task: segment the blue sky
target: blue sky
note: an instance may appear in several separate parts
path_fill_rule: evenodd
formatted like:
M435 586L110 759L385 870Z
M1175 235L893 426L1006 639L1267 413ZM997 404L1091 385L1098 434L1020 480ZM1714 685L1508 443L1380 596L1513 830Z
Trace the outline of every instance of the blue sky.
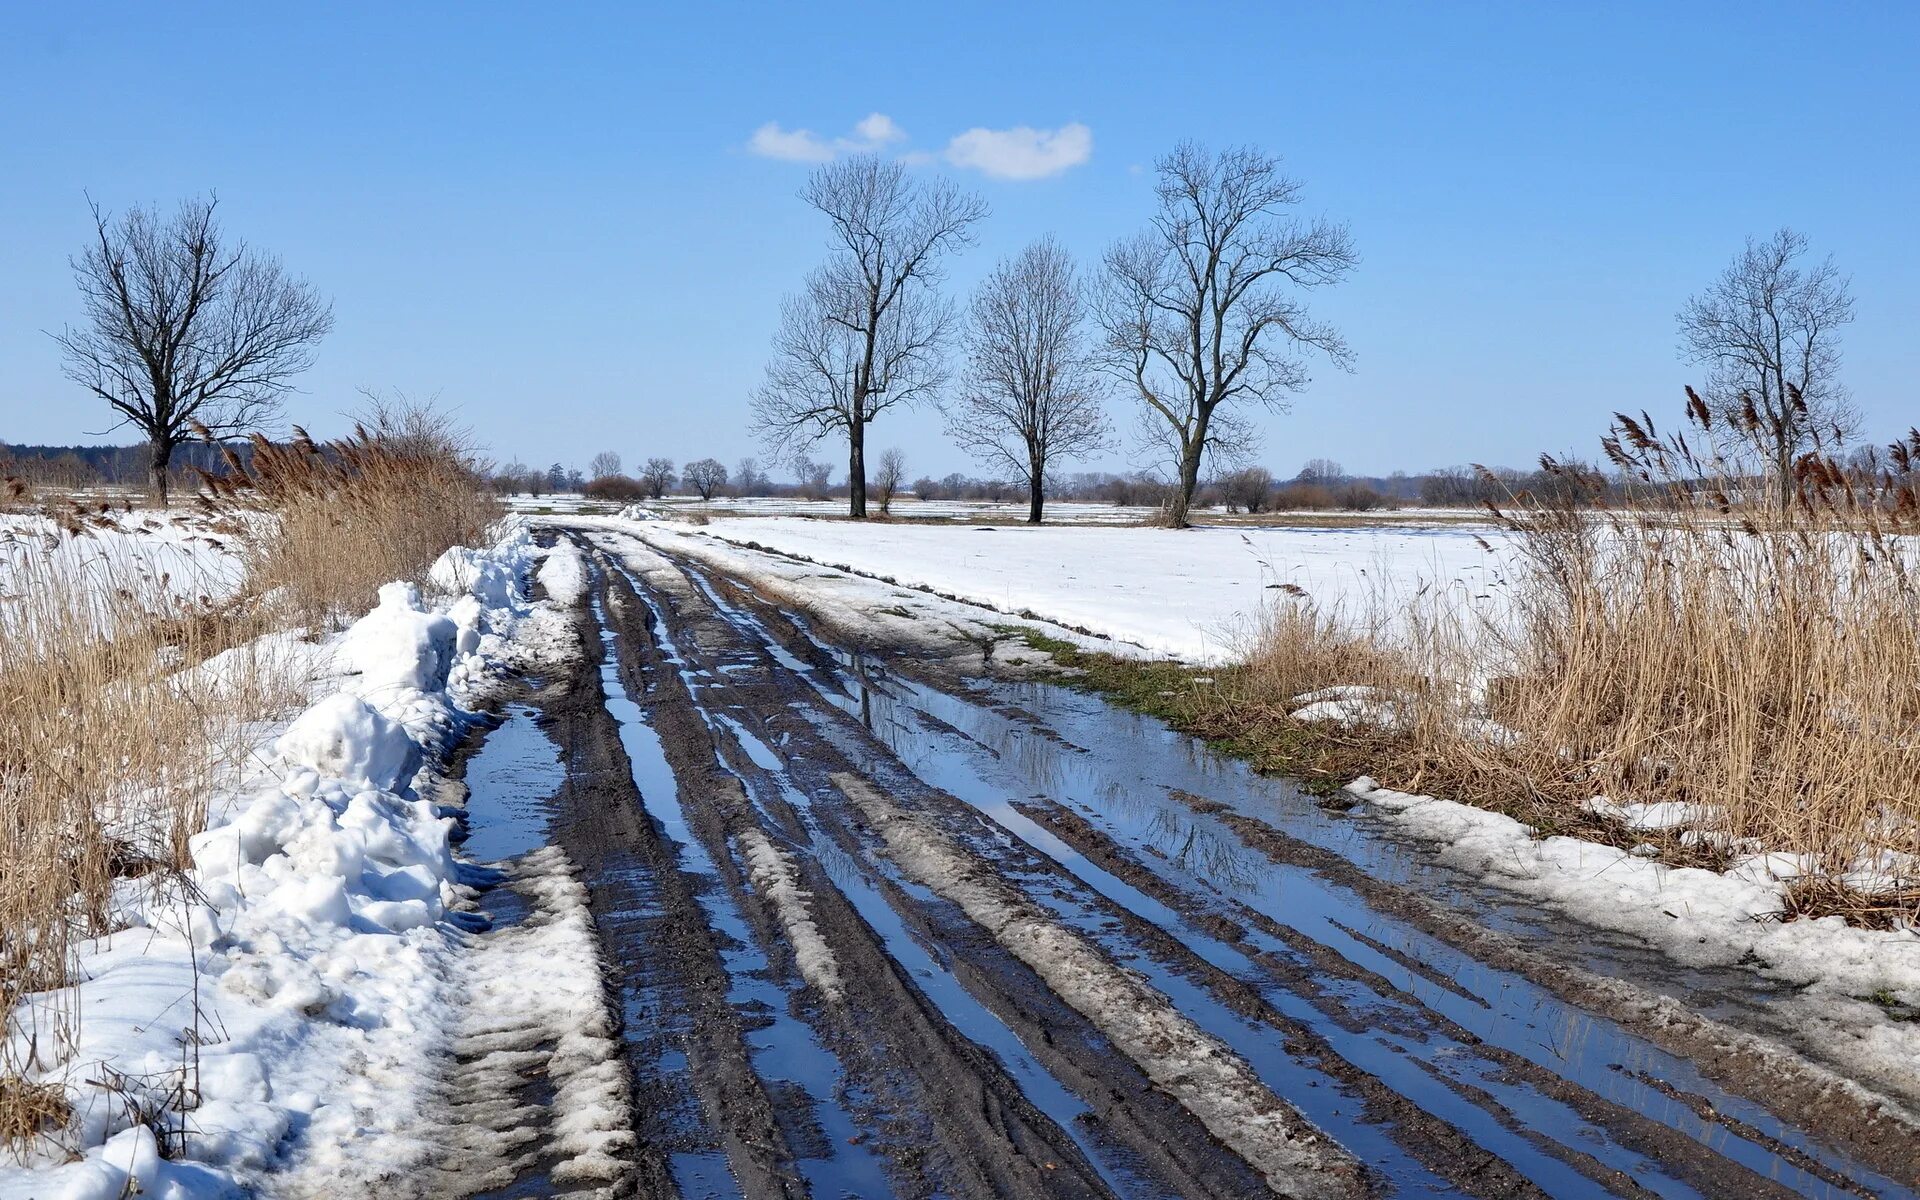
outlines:
M1262 419L1265 461L1288 473L1313 456L1369 472L1477 461L1526 466L1541 450L1590 452L1613 408L1673 413L1688 373L1674 355L1673 312L1753 235L1790 223L1852 275L1859 317L1846 337L1847 379L1877 439L1916 423L1913 380L1920 377L1920 262L1913 217L1920 178L1920 7L1903 4L1024 4L1003 5L10 5L0 46L0 441L88 441L104 414L61 377L49 330L78 314L66 259L87 237L86 191L111 208L218 189L228 230L278 254L334 300L337 323L289 411L317 433L337 431L359 385L442 394L502 457L583 465L595 451L732 461L757 451L743 424L783 295L824 252L822 223L794 197L807 167L752 152L762 126L850 140L859 121L879 112L906 135L885 145L977 187L993 209L977 246L953 264L948 285L961 296L999 257L1050 231L1086 262L1149 216L1151 161L1182 137L1274 151L1307 186L1307 210L1349 221L1364 261L1349 283L1317 301L1358 352L1352 375L1322 370L1288 415ZM1086 160L1039 179L1000 180L940 157L963 131L1086 127ZM873 442L906 448L913 473L971 469L929 413L884 416Z

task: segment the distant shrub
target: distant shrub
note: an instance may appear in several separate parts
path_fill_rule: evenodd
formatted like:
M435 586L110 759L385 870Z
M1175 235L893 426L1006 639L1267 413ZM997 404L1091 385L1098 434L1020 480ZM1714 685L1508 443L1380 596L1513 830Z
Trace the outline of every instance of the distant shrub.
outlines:
M1335 508L1338 502L1332 490L1320 484L1295 482L1283 485L1275 490L1272 496L1272 505L1275 510L1323 510Z
M639 481L625 475L611 475L589 481L583 488L583 495L589 499L623 503L636 502L649 496L649 489Z
M1256 466L1241 469L1224 477L1220 482L1223 501L1230 511L1237 508L1250 513L1258 513L1269 503L1273 495L1275 482L1272 473L1265 468Z
M1348 511L1370 511L1389 506L1387 498L1370 486L1358 482L1340 486L1334 493L1334 497L1339 507Z

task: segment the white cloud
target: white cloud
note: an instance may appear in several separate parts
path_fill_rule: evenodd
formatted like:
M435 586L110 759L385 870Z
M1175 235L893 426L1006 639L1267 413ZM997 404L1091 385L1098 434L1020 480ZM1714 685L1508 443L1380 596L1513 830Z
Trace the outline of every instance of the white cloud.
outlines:
M1088 126L1075 121L1052 131L1019 126L1001 131L975 127L955 136L946 147L945 156L952 165L978 170L992 178L1012 180L1034 180L1054 175L1087 161L1091 156L1092 136Z
M760 156L788 161L809 162L824 162L834 157L834 149L811 131L803 129L785 130L776 122L768 122L755 130L748 144L749 151Z
M855 124L851 135L828 140L807 129L786 130L777 122L769 122L756 129L748 143L748 150L759 156L787 161L818 163L828 161L841 154L877 152L888 145L907 138L906 132L886 114L874 112Z
M854 131L858 138L868 146L877 146L907 138L906 133L887 115L876 112L869 115L856 124Z

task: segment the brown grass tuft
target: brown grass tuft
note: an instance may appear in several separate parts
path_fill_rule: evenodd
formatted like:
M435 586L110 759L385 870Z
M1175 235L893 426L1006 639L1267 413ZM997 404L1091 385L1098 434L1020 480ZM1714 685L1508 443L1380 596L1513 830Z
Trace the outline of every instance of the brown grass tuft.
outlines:
M71 1118L72 1112L62 1088L51 1085L29 1082L19 1078L0 1075L0 1146L26 1144L43 1132L64 1126Z

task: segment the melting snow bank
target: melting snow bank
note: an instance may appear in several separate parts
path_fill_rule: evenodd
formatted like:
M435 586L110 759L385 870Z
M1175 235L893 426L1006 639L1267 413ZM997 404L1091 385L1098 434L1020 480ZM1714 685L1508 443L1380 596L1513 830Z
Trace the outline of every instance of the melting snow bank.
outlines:
M538 1054L555 1086L556 1181L606 1181L616 1176L628 1104L580 885L559 852L540 852L494 873L455 857L456 810L434 802L454 786L442 768L507 659L533 660L578 646L562 614L528 600L525 582L539 554L523 523L511 523L492 547L451 549L432 569L433 605L407 583L382 588L378 608L318 650L323 696L254 752L259 771L210 803L209 828L191 837L186 887L124 880L123 929L82 949L77 986L25 998L11 1015L16 1059L33 1063L35 1081L62 1089L74 1115L65 1127L41 1136L23 1160L0 1164L0 1196L108 1200L137 1192L164 1197L226 1196L263 1187L286 1196L362 1194L377 1181L393 1195L430 1194L449 1170L463 1177L511 1145L459 1145L457 1102L468 1102L476 1078L501 1083ZM512 927L486 934L475 888L499 881L525 897L531 914ZM566 566L544 570L564 593Z
M1199 1119L1208 1131L1262 1174L1276 1194L1309 1199L1353 1196L1362 1191L1354 1161L1291 1106L1274 1094L1236 1053L1200 1029L1133 974L1113 964L1083 938L1059 925L923 822L917 822L859 777L841 772L832 781L868 819L898 866L908 875L956 905L1044 980L1058 995L1090 1021L1153 1081Z
M1370 815L1431 844L1442 861L1485 883L1535 898L1589 925L1631 934L1659 948L1680 963L1696 966L1748 966L1798 987L1797 994L1780 1002L1801 1039L1837 1062L1911 1099L1920 1098L1920 1022L1888 1020L1887 1008L1910 1012L1920 1007L1920 934L1855 928L1839 917L1780 921L1786 880L1778 876L1771 856L1760 856L1726 873L1666 865L1618 848L1566 836L1535 838L1533 829L1505 815L1457 802L1387 790L1365 776L1346 786ZM1671 823L1672 812L1633 813L1645 827Z

